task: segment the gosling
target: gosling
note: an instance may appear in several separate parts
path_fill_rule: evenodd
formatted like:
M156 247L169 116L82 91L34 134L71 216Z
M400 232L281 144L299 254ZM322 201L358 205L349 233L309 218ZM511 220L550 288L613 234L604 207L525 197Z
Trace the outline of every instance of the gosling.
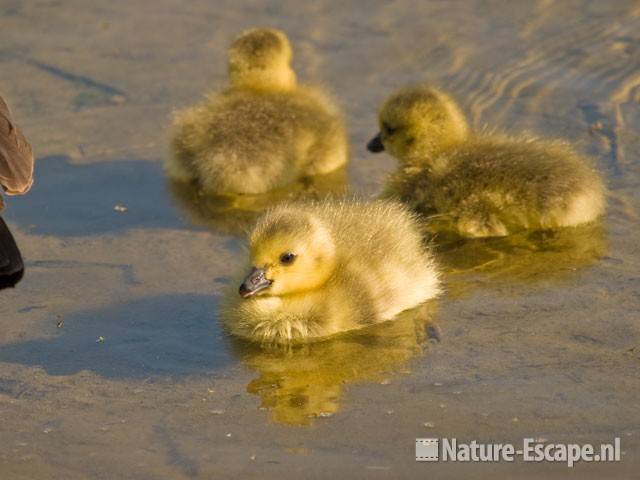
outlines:
M379 113L380 132L366 146L372 153L387 151L402 163L400 169L389 178L382 196L402 200L414 210L430 218L429 224L433 229L453 232L464 237L505 236L524 229L542 230L573 226L593 221L603 213L605 190L600 176L592 169L587 160L564 143L523 137L511 138L500 135L470 133L464 115L454 101L447 94L428 86L413 86L401 90L390 97L382 106Z
M415 217L398 202L386 201L364 202L341 200L325 200L317 203L297 204L283 204L268 211L258 220L249 237L251 268L236 294L231 296L222 308L222 319L229 331L239 337L270 344L284 344L323 337L385 321L438 295L440 291L438 273L430 252L424 246Z
M259 194L291 184L301 178L332 172L347 163L348 153L346 134L338 109L328 97L318 90L297 85L295 72L291 69L292 47L284 33L274 29L260 28L245 31L232 44L228 53L229 87L219 94L209 95L204 102L178 113L174 120L175 132L172 143L172 155L168 158L165 169L169 177L177 181L196 182L205 192L213 194Z

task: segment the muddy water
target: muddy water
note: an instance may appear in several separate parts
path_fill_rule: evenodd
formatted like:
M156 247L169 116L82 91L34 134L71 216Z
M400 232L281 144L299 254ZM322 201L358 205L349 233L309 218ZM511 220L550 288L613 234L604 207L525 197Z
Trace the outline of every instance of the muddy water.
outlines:
M78 1L5 2L0 2L0 87L38 155L36 184L28 197L8 199L5 216L22 248L29 269L18 289L0 293L0 471L2 478L268 478L341 476L345 478L500 477L632 477L640 464L640 414L639 237L640 109L640 9L635 2L408 2L344 3L159 1L94 4ZM239 233L256 212L253 203L242 204L239 216L229 214L230 206L166 184L160 165L166 149L170 111L195 102L210 87L224 82L224 48L235 32L257 24L283 27L293 40L299 77L331 89L348 117L353 159L344 177L296 187L294 195L348 189L366 196L375 194L394 160L368 154L363 147L375 130L375 108L393 88L426 79L448 89L459 99L473 126L567 138L593 156L610 189L608 213L602 224L567 233L437 245L440 261L446 272L447 294L437 302L390 325L291 351L263 351L226 337L216 322L216 306L243 254ZM552 464L415 464L414 438L444 436L506 443L537 436L554 441L599 443L621 437L623 461L617 464L580 464L572 470ZM440 331L441 342L425 338L432 324Z

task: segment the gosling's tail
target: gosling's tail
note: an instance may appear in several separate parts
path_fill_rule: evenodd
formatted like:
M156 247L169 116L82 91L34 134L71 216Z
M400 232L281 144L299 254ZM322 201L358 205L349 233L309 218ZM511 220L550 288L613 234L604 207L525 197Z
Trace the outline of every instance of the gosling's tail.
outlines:
M15 241L8 227L0 216L0 290L14 286L22 279L24 272L24 266L21 254Z

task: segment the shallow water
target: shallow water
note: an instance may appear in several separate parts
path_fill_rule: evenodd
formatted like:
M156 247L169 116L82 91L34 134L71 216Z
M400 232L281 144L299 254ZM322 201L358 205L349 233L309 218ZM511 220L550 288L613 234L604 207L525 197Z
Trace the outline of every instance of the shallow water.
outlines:
M14 232L27 262L27 274L17 290L0 292L0 470L3 478L263 478L340 476L358 478L541 476L631 477L640 465L640 415L637 398L640 387L639 265L640 81L640 7L634 2L410 2L342 3L160 1L99 4L77 1L5 2L0 3L2 92L38 154L36 185L27 197L8 199L4 216ZM375 132L375 108L393 88L427 79L453 92L475 126L567 138L593 156L610 189L608 213L601 225L554 235L521 235L510 241L436 242L448 293L437 302L390 325L289 351L260 350L226 337L216 321L216 304L244 256L240 233L256 212L252 203L242 204L242 216L229 215L230 205L167 184L161 171L171 110L195 103L207 89L224 81L224 48L238 31L257 24L284 27L295 45L295 65L302 80L327 85L344 108L350 130L352 161L344 178L297 186L292 195L350 190L372 196L395 163L388 156L367 153L363 145ZM426 464L414 462L414 438L442 436L504 442L539 436L554 441L599 443L622 437L623 461L617 464L581 464L571 470L560 464ZM426 340L427 329L440 331L441 342Z

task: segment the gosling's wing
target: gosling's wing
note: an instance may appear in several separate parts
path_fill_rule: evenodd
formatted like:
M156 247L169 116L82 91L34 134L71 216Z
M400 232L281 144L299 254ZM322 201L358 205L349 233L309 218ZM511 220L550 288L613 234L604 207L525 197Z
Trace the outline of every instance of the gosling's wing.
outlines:
M10 287L14 287L22 278L24 271L24 266L20 251L11 233L3 219L0 216L0 290Z
M14 125L7 105L0 95L0 184L9 195L20 195L25 193L30 189L33 182L33 177L34 161L32 149L30 145L18 127Z

